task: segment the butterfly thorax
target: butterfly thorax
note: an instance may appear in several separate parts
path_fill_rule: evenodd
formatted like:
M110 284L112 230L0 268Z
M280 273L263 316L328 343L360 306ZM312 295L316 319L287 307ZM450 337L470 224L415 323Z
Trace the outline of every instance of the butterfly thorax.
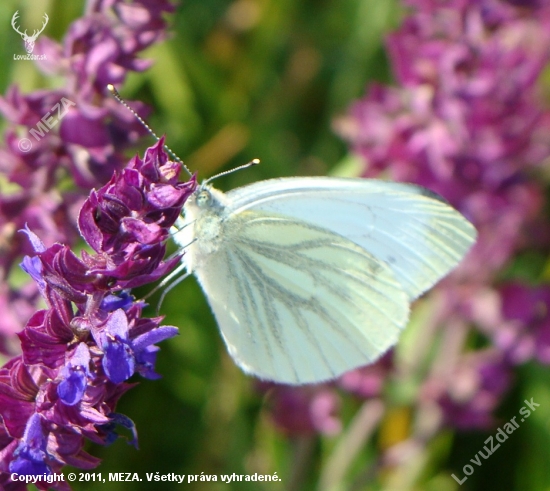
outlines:
M186 249L185 260L190 271L200 267L203 260L208 256L218 251L223 239L223 230L226 214L225 197L223 193L215 189L203 185L189 198L184 207L185 224L178 241L181 245L185 240L189 245Z

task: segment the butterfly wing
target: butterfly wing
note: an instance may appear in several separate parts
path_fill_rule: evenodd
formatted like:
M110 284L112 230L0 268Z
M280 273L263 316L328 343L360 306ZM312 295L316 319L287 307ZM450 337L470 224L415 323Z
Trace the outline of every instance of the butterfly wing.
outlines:
M229 352L243 370L264 379L291 384L317 382L334 378L351 369L373 362L396 342L400 331L407 322L409 306L407 296L388 265L346 238L313 224L278 214L250 211L231 214L224 224L222 245L193 271L202 285L214 313Z
M229 212L237 215L246 210L285 215L334 232L350 240L390 267L410 299L414 299L428 289L457 265L475 241L476 230L467 220L440 197L423 188L413 185L375 180L316 177L301 178L286 178L261 181L226 193L230 203Z

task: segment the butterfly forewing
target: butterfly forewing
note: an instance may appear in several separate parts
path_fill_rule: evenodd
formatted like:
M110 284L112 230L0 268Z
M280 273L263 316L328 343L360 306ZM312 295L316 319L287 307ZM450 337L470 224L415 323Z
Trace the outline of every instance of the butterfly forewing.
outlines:
M286 215L326 229L347 238L390 266L396 278L412 300L428 289L458 264L475 240L476 234L475 228L458 212L436 195L422 188L413 185L365 179L321 178L310 177L277 179L262 181L227 193L233 213L240 214L246 209Z

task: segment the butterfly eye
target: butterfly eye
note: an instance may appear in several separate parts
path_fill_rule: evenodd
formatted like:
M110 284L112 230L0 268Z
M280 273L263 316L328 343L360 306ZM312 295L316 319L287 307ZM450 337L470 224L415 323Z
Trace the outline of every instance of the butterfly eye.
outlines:
M211 204L212 200L212 197L209 191L205 190L203 190L198 193L196 200L196 203L199 208L203 208L207 207Z

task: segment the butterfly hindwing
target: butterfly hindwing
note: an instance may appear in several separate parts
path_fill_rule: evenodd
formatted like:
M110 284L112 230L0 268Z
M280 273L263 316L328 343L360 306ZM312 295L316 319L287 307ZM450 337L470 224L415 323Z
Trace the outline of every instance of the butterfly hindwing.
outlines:
M261 378L291 384L314 382L331 379L353 368L373 362L396 342L400 330L405 326L408 316L408 299L389 267L347 239L302 221L279 215L251 212L232 215L224 224L224 245L196 273L213 310L230 354L244 370Z

